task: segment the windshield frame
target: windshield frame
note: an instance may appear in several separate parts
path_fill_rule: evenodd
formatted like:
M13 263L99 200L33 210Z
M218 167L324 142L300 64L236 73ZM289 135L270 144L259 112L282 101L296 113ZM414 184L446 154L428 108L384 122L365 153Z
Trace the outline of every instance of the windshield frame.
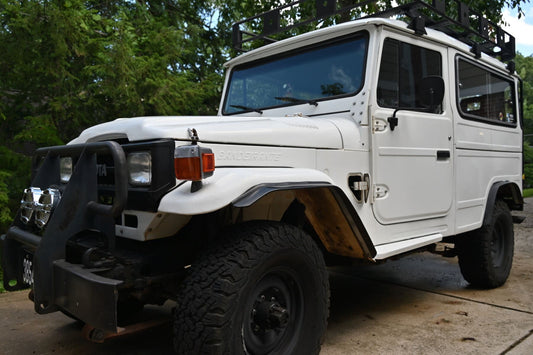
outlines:
M282 102L278 105L267 106L263 107L254 107L249 109L245 109L235 112L228 112L227 110L231 84L233 76L236 71L244 70L288 58L305 53L332 46L353 41L359 39L363 39L365 44L365 48L362 60L361 79L358 88L354 91L337 95L327 96L310 100L315 103L353 96L357 95L361 91L365 84L368 53L369 49L369 32L366 30L360 30L353 33L335 38L321 41L307 46L298 48L281 54L273 54L261 59L237 65L232 68L226 86L221 113L227 116L273 109L305 104L305 102Z

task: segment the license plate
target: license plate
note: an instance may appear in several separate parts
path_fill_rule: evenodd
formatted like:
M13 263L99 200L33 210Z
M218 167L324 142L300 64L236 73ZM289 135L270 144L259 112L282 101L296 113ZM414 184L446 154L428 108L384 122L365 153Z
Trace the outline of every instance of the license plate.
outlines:
M34 281L33 266L33 255L29 253L26 252L23 257L22 264L22 279L25 284L29 286L32 286Z

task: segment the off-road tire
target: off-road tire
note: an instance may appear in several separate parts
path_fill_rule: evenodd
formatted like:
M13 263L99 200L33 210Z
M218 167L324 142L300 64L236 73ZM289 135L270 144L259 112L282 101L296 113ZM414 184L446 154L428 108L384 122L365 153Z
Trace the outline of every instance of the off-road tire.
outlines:
M514 236L512 216L506 203L501 200L497 200L494 206L490 222L479 229L459 238L456 244L458 250L459 264L463 276L473 287L484 288L494 288L503 285L506 281L510 273L514 251Z
M253 222L236 227L189 268L189 275L183 283L177 298L174 329L174 350L180 354L318 354L326 328L329 309L329 285L328 276L321 252L311 237L296 227L274 222Z

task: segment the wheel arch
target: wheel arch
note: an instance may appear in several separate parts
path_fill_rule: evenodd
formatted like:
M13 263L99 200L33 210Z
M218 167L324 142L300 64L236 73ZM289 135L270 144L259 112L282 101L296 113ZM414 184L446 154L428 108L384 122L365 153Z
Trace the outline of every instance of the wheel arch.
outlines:
M293 222L305 218L327 252L336 255L361 259L369 259L376 255L374 246L360 218L351 203L342 190L338 187L326 182L314 182L304 183L291 183L260 184L255 186L232 202L232 206L239 209L251 209L265 202L277 200L282 196L290 201L282 211L282 221Z
M519 187L515 182L505 181L495 182L491 187L487 199L486 207L483 220L483 225L489 224L495 204L497 200L503 200L508 206L510 210L523 210L523 205L524 203L521 191Z

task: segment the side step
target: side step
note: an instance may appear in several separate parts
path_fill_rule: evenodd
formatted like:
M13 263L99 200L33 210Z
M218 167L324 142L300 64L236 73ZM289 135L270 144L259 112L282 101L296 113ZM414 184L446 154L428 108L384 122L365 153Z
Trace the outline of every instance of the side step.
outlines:
M443 235L439 233L434 234L422 237L415 238L392 243L375 246L376 252L377 252L373 260L380 260L385 259L389 257L416 249L441 241L443 239Z

